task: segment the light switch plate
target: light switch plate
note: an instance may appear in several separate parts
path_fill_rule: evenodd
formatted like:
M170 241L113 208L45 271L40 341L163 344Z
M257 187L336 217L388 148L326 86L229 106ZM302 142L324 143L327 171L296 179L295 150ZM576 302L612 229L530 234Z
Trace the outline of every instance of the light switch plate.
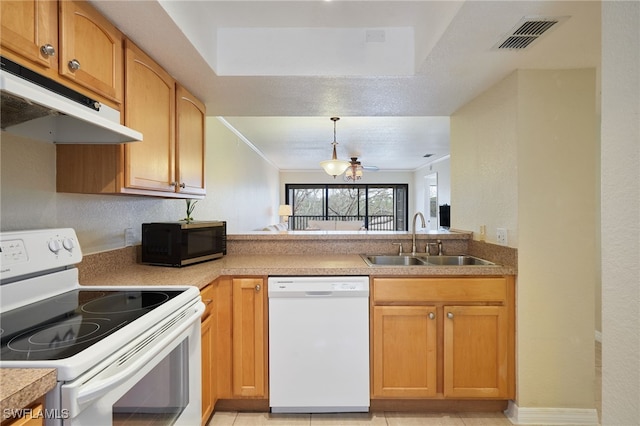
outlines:
M505 228L497 228L497 242L498 244L506 246L508 244L507 229Z

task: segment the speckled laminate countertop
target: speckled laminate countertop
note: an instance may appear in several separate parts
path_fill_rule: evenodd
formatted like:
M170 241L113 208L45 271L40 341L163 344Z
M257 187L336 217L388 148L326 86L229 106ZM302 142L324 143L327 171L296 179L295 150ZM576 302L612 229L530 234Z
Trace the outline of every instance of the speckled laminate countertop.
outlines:
M80 281L82 285L192 285L202 288L220 276L231 275L286 275L293 276L316 275L357 275L380 276L398 275L417 276L507 275L515 274L514 268L506 266L383 266L369 267L360 255L328 254L304 255L276 254L278 255L228 255L220 259L179 268L134 264L122 266L115 265L106 272L98 274L87 273Z
M0 409L2 413L2 420L7 419L11 409L18 409L26 407L45 394L56 385L57 375L55 369L22 369L2 368L0 371Z

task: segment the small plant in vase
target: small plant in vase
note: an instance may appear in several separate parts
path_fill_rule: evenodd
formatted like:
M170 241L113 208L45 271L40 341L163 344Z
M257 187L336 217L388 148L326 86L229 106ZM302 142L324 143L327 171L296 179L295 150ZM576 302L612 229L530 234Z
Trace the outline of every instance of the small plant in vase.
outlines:
M195 208L195 206L197 202L197 200L186 199L186 217L182 220L184 221L188 224L195 220L192 218L192 213Z

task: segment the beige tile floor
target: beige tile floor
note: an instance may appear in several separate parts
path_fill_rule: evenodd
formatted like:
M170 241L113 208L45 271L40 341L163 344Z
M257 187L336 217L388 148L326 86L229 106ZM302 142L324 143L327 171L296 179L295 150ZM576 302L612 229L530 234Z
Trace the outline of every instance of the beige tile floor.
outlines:
M259 425L280 426L313 426L317 425L374 426L410 426L414 425L435 426L489 426L512 425L502 412L480 413L463 412L457 413L405 413L395 412L373 413L325 414L280 414L258 413L216 412L207 426L255 426ZM601 350L601 344L596 342L595 366L596 370L596 391L594 396L599 418L601 418L601 375L602 371Z
M208 426L253 426L262 425L277 426L313 426L317 425L374 426L408 426L417 425L450 426L490 426L511 425L510 421L501 413L404 413L396 412L374 413L324 414L286 414L252 413L219 412L215 414Z

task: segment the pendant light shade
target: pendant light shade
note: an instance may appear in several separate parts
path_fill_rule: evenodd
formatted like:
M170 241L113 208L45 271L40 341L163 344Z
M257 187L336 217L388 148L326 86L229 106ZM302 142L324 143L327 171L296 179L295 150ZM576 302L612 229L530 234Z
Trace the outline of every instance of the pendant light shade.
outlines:
M339 175L345 172L346 169L350 166L350 162L346 161L338 160L337 157L336 148L337 144L336 139L336 123L339 119L339 117L332 117L331 119L334 123L334 139L332 143L333 147L332 159L320 162L321 167L324 169L327 174L331 175L335 178Z

